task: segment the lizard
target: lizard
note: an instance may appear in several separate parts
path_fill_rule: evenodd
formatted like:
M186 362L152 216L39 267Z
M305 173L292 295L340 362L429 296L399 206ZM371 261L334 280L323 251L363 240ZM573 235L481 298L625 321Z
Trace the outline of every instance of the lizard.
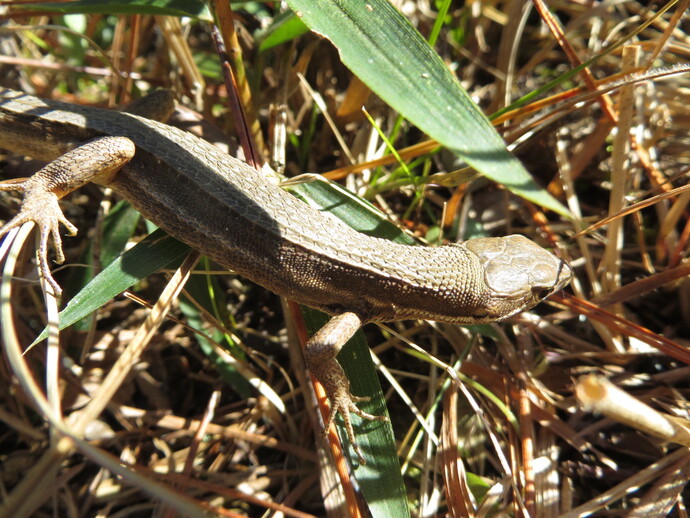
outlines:
M350 417L350 411L365 419L386 419L363 412L355 403L367 399L350 394L350 385L336 357L349 338L366 323L413 319L424 319L457 324L476 324L502 320L531 307L569 283L573 272L567 263L522 235L482 238L432 247L399 244L360 233L303 202L242 161L223 153L210 143L174 127L134 114L42 99L7 88L0 88L0 147L50 163L23 182L0 183L0 190L23 190L24 199L17 215L0 228L0 237L25 222L35 221L41 236L38 253L40 273L57 295L62 292L49 271L48 242L52 236L57 263L64 261L58 224L62 223L72 235L77 229L64 217L57 200L90 181L109 187L166 232L231 270L284 297L333 315L330 321L309 339L305 347L306 364L323 386L331 404L325 430L340 413L350 441L362 463L365 458L357 445Z

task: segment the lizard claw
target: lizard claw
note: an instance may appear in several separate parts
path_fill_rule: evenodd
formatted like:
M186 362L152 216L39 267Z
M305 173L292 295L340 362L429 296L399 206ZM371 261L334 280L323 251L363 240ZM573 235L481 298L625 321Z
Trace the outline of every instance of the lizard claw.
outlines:
M71 235L77 234L77 228L65 218L59 206L57 195L43 188L40 183L32 182L34 177L20 183L14 183L0 184L0 191L15 190L24 192L24 197L19 213L12 219L0 228L0 238L12 229L18 227L27 222L33 222L38 226L40 234L40 242L38 252L39 269L42 276L58 296L62 293L60 286L54 279L50 271L48 256L48 239L52 236L56 257L56 261L59 265L65 261L59 229L59 223L63 224Z
M370 414L358 407L355 403L359 403L365 401L369 401L369 397L362 397L353 395L350 391L350 384L341 369L339 364L337 367L342 375L342 379L334 386L329 386L323 385L331 405L331 409L325 424L324 433L326 435L337 414L341 416L347 432L347 436L361 464L366 464L367 462L362 451L357 443L351 417L350 412L356 414L363 419L374 421L388 421L388 417Z
M346 312L334 317L315 334L307 343L305 347L305 360L312 373L319 381L323 387L330 402L330 411L325 423L326 434L338 413L341 415L350 441L361 463L367 463L357 443L349 412L354 413L366 420L387 421L386 417L369 414L358 408L355 403L369 400L369 397L360 397L352 395L350 391L350 384L341 366L336 359L337 354L342 347L362 325L363 321L359 316L352 312Z
M361 464L366 464L366 460L357 442L350 415L351 412L366 420L387 421L387 417L370 414L360 409L355 403L368 401L370 397L362 397L351 394L350 389L350 383L337 360L333 359L319 366L316 374L325 391L330 403L330 411L325 424L324 434L327 433L337 414L341 416L350 442Z

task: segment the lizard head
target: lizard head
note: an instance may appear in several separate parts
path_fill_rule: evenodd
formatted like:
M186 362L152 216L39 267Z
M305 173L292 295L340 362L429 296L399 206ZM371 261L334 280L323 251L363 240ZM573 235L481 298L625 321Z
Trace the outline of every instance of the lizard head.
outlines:
M474 318L487 322L505 318L532 307L553 293L567 286L572 277L572 270L567 263L523 236L513 235L500 238L478 238L467 241L463 244L478 257L483 270L483 280L488 292L488 299L481 311L487 314L477 314Z

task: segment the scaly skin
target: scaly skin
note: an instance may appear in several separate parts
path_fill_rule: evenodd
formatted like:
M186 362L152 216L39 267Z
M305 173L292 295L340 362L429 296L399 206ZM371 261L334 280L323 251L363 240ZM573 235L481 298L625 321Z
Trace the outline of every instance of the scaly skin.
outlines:
M230 269L280 295L335 316L326 341L317 334L307 345L307 364L325 386L335 412L341 411L354 444L348 411L357 410L335 355L358 327L367 322L409 319L424 319L463 324L493 322L529 308L570 281L569 265L522 236L479 239L438 247L408 246L364 235L300 201L248 165L225 154L207 142L175 128L131 114L42 100L16 91L0 88L0 147L44 160L57 160L24 183L1 186L26 191L25 203L17 217L0 229L0 236L23 221L35 220L42 229L41 272L59 294L59 287L49 274L47 258L47 236L52 233L60 259L62 254L56 230L58 221L65 222L57 204L58 198L91 180L110 187L147 217L172 235ZM108 160L105 166L97 159L103 155L120 157L123 167L117 174ZM90 141L85 150L77 146Z

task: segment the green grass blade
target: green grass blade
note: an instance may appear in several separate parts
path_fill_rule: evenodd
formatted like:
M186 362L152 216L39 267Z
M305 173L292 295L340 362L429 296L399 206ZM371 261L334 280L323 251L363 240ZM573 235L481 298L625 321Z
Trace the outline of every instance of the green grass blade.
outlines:
M312 30L327 37L339 50L343 63L385 101L428 135L455 153L482 174L528 200L566 216L570 213L544 189L537 185L522 165L507 149L503 140L448 69L438 55L404 17L386 0L373 0L365 2L350 0L337 0L326 2L315 2L311 0L288 0L288 4Z
M160 269L165 267L176 261L180 262L190 248L186 245L169 236L163 230L158 230L148 236L139 244L115 260L103 270L74 297L60 313L60 329L64 329L85 317L89 315L115 296L129 288L141 279ZM44 331L34 342L34 344L46 338L48 332Z
M405 486L401 474L391 422L384 422L364 420L353 414L351 416L358 443L368 463L357 467L355 475L373 517L409 517ZM385 400L364 334L359 330L337 356L350 382L352 395L369 397L370 401L357 403L359 407L366 412L376 415L387 415ZM302 311L308 332L311 336L324 325L330 317L311 309L302 307ZM350 458L353 465L358 465L358 459L354 453L339 416L336 423L343 449Z
M119 1L97 0L78 0L69 2L39 2L22 4L22 9L56 12L66 14L113 14L117 15L140 14L186 16L208 21L212 21L213 19L205 3L200 0L123 0Z

